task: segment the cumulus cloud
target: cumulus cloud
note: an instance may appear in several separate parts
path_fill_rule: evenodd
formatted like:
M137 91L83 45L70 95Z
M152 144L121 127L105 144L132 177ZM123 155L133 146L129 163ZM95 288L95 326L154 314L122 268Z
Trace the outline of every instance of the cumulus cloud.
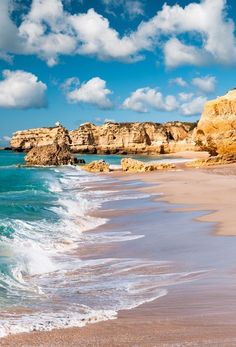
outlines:
M174 111L185 116L193 116L198 115L202 113L203 107L207 99L205 96L200 96L193 93L180 93L176 96L172 95L164 96L161 92L151 88L147 87L138 89L132 93L129 97L125 99L121 108L144 113L153 110L158 110L168 112L172 112Z
M165 97L164 97L162 93L154 89L147 87L146 88L142 88L138 89L131 94L131 96L125 99L122 105L122 108L127 109L128 109L139 112L148 112L149 109L152 108L157 110L172 111L178 108L178 104L176 98L173 96L169 95Z
M188 86L188 83L181 77L176 77L178 78L171 79L170 82L171 84L175 84L181 87L183 87L183 88Z
M7 135L4 135L2 138L3 141L8 142L11 140L11 137Z
M143 3L139 0L102 0L102 1L106 7L107 12L108 12L116 16L116 14L117 8L121 9L122 13L122 14L127 15L132 19L138 16L143 16L144 14L144 8Z
M197 96L192 99L181 105L180 110L181 114L185 115L186 116L191 116L201 114L203 110L204 104L206 103L207 99L206 97L202 96Z
M63 54L71 54L75 53L77 44L76 39L71 33L68 25L67 24L67 19L68 15L64 12L62 2L59 0L50 0L50 7L47 0L33 0L30 11L25 17L18 29L18 36L24 46L22 47L23 53L30 54L36 54L41 58L47 61L48 65L52 66L56 64L58 60L58 55Z
M108 96L113 92L106 88L106 81L98 77L95 77L84 83L83 82L80 86L78 78L72 78L68 79L64 82L63 87L66 93L66 97L69 102L74 103L85 103L94 105L101 109L108 109L112 108L112 103Z
M192 84L196 87L201 91L207 94L207 93L211 93L215 91L216 82L216 78L213 76L207 76L203 77L199 77L195 78L192 80Z
M213 63L228 64L236 63L236 46L234 33L235 27L233 20L227 18L227 11L226 0L203 0L199 2L193 2L183 8L177 4L172 6L166 5L151 18L140 23L136 30L122 35L116 30L112 28L107 18L97 13L94 9L90 9L85 13L79 13L71 14L63 8L62 0L50 0L50 7L47 0L33 0L29 11L23 18L21 23L17 25L11 19L9 6L10 0L1 0L0 5L0 58L9 60L11 54L34 54L43 59L51 66L56 64L60 55L93 55L103 60L110 59L133 62L144 58L145 51L153 51L163 49L165 63L170 68L182 65L201 65ZM132 11L137 14L142 13L141 1L135 0L105 0L109 2L118 2L126 4L127 11ZM197 34L198 40L192 40Z
M171 38L165 45L164 50L165 59L165 63L167 67L172 68L183 65L191 65L200 66L205 64L203 63L208 63L208 59L210 61L208 54L201 49L193 46L188 46L182 43L179 39L175 38Z
M194 94L192 93L180 93L178 94L180 101L187 101L193 98Z
M0 82L0 107L5 108L17 108L21 109L38 108L42 108L47 106L47 101L46 94L47 86L42 82L38 80L38 77L31 73L19 70L13 71L8 70L4 70L2 74L3 78Z

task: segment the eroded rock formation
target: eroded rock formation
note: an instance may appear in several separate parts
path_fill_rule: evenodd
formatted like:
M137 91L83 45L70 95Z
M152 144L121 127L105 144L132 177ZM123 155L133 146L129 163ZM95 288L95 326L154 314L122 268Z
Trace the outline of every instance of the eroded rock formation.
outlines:
M206 159L201 159L191 162L185 164L187 165L185 166L198 168L211 166L218 165L224 165L229 164L236 163L236 153L229 153L231 154L226 154L222 155L212 156Z
M71 145L71 140L68 131L64 127L59 125L54 127L44 128L38 128L20 131L15 132L10 142L11 148L15 150L22 151L28 151L32 148L37 147L49 145L56 143L60 145L62 144Z
M71 141L69 135L68 130L67 130L61 126L59 126L49 130L50 134L50 141L48 136L43 142L43 138L38 139L34 137L34 142L31 143L31 148L28 152L25 158L26 165L32 166L35 165L45 166L52 165L62 165L75 164L76 160L71 153L70 146ZM37 145L32 146L33 143L37 143ZM29 147L27 143L27 150ZM25 141L24 147L26 143Z
M173 164L169 163L165 163L149 162L145 163L141 161L130 158L125 158L121 160L121 162L122 170L128 172L136 173L137 172L143 172L161 170L167 170L174 169L176 166Z
M195 129L194 139L199 146L209 151L214 155L219 154L236 153L236 90L234 89L227 93L225 96L219 97L217 99L207 102L205 106L204 111L199 122L196 131Z
M162 124L149 122L141 123L116 123L108 122L101 126L97 126L91 123L86 123L82 125L77 129L69 133L68 143L71 142L71 150L76 153L94 153L109 154L118 153L122 154L151 153L155 154L164 153L168 153L187 150L193 150L195 145L192 139L192 129L195 125L191 123L171 122ZM11 143L12 150L27 151L34 147L53 144L57 137L64 136L62 131L63 127L59 126L60 127L31 129L23 131L19 131L14 134Z
M167 153L185 150L193 150L194 146L191 136L192 124L177 122L171 122L163 124L147 122L141 123L118 123L108 122L101 126L97 126L90 123L86 123L80 126L80 128L70 132L70 134L72 141L72 150L75 152L110 154L120 153L121 154L152 153Z
M83 166L83 170L84 169L89 172L109 172L110 170L109 164L107 163L103 160L97 160L99 161L94 161L90 163Z
M51 165L55 166L62 165L75 164L76 160L73 156L70 151L70 148L66 145L59 145L55 143L55 144L48 145L37 147L32 148L27 154L25 158L26 165L31 166L39 165L40 166L51 166Z
M91 123L86 123L82 125L77 129L67 133L67 142L73 152L82 153L115 154L115 153L124 154L152 154L173 153L181 151L196 150L207 150L212 155L232 153L236 153L236 89L229 91L226 95L214 100L207 102L200 120L197 126L193 123L170 122L162 124L149 122L139 123L120 123L108 122L101 126L97 126ZM53 128L42 128L19 131L14 134L11 143L12 149L23 151L28 151L34 147L49 145L54 144L56 138L62 138L65 143L63 127L58 126Z

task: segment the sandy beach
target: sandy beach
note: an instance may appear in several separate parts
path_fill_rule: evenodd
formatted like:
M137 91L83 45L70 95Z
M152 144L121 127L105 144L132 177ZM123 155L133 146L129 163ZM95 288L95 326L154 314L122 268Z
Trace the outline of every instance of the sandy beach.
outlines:
M145 182L157 182L159 186L150 188L150 192L164 193L163 200L167 201L173 204L181 204L186 205L178 209L182 210L202 210L209 211L209 214L198 219L203 221L216 222L215 232L220 235L227 235L229 236L236 235L236 221L235 217L236 195L236 165L232 164L225 166L220 166L202 169L187 169L180 165L178 170L173 172L162 172L147 174L132 175L133 180L135 178L140 179ZM125 176L121 179L130 179L131 176Z
M89 325L83 328L73 328L43 332L36 332L11 336L0 340L0 345L5 347L10 346L37 346L52 347L56 346L111 347L142 347L199 346L236 346L236 324L234 319L236 312L236 271L231 270L230 280L225 283L216 279L196 281L184 283L171 288L168 295L134 309L119 312L118 319ZM206 169L184 169L180 168L176 171L139 174L132 174L112 173L117 179L130 181L141 180L150 185L141 189L147 192L164 194L156 199L170 202L170 211L204 211L203 215L196 218L203 222L210 222L210 237L221 239L223 248L229 236L236 235L235 215L236 197L236 165L230 165ZM224 248L218 257L224 256Z

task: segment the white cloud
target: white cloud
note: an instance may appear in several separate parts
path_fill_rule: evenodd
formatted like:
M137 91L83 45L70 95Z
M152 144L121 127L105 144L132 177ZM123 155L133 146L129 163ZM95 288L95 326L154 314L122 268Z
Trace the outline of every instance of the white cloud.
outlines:
M193 98L194 94L192 93L180 93L178 94L180 101L187 101Z
M176 77L178 78L171 79L170 82L171 84L175 84L181 87L183 87L183 88L188 86L188 83L181 77Z
M3 141L9 142L11 139L11 137L6 135L5 134L2 138Z
M80 47L78 48L78 52L83 55L94 55L103 60L108 59L113 59L129 61L139 60L141 56L137 55L139 49L136 45L137 43L133 40L126 36L120 39L119 33L115 30L111 28L108 20L94 11L92 8L87 13L78 15L71 16L69 19L70 24L76 33L78 39L81 43Z
M198 96L187 102L181 105L180 110L180 111L183 115L188 116L198 115L202 113L204 105L207 101L207 98L202 96Z
M136 112L148 112L153 109L168 112L173 112L181 114L185 116L193 116L198 115L202 113L203 107L207 100L207 98L203 96L196 95L193 93L180 93L176 96L172 95L165 96L160 92L154 89L147 87L138 89L132 93L129 97L125 99L122 105L122 109L128 109L132 110Z
M216 82L216 78L213 76L206 76L204 77L199 77L195 78L192 80L192 84L196 87L201 91L205 93L211 93L215 91Z
M17 36L18 35L18 31L17 27L11 20L9 14L9 4L8 0L1 0L0 3L0 58L6 60L10 60L10 57L9 53L15 53L15 51L17 51L19 44L19 40Z
M138 0L126 0L125 3L125 7L130 17L143 16L144 14L144 7L142 2Z
M36 108L42 108L47 106L47 99L45 94L47 87L44 83L38 80L38 77L31 73L19 70L13 71L8 70L4 70L2 74L3 74L3 80L0 81L0 107L5 108L17 108L21 109Z
M123 13L121 13L125 15L127 14L131 19L136 17L139 16L144 15L144 8L143 3L139 0L102 0L106 7L107 12L112 14L116 16L117 7L121 9Z
M236 63L236 46L234 33L235 29L234 22L227 17L227 7L226 0L203 0L199 3L193 2L184 7L177 5L172 6L166 5L153 17L146 21L142 21L135 31L129 32L122 36L119 32L111 27L108 19L91 9L86 13L71 14L63 9L62 0L50 0L50 7L47 0L33 0L30 10L18 27L10 18L9 4L10 0L1 0L0 5L0 56L5 59L10 59L9 54L34 54L43 59L51 66L57 64L59 55L93 55L101 59L111 59L132 62L142 59L145 51L154 51L163 47L166 65L171 68L182 65L203 65L212 63L229 64ZM126 3L127 11L132 11L137 14L142 12L141 2L137 0L108 0Z
M115 123L115 119L105 118L104 121L104 123Z
M19 27L19 32L18 34L23 44L24 42L24 47L22 47L23 53L32 54L36 54L41 58L47 61L48 65L52 66L56 64L58 60L58 55L63 54L75 54L77 43L75 37L71 34L70 29L67 24L67 14L63 10L62 4L60 0L50 0L50 7L47 0L33 0L32 3L31 9L27 15L25 16L23 21Z
M69 90L77 89L78 88L80 84L80 80L76 77L72 77L67 79L66 79L62 85L61 84L62 91L63 89L66 93Z
M205 52L198 48L193 46L188 46L184 44L179 40L176 38L172 38L165 44L164 51L165 59L165 63L167 67L172 68L183 65L191 65L200 66L205 64L203 63L207 63L208 59L208 58Z
M94 105L101 109L108 109L112 108L112 103L108 96L113 92L105 87L107 82L98 77L94 77L88 81L78 86L79 80L75 78L71 78L65 81L63 85L66 90L66 97L69 102L76 103L85 103ZM76 85L73 83L76 83L77 87L73 87Z
M159 92L155 89L154 89L147 87L145 88L141 88L132 93L131 96L125 99L122 105L122 108L126 109L130 109L134 111L141 112L148 112L150 108L156 109L157 110L172 111L178 108L178 104L176 99L175 97L170 95L165 97L163 96L161 92Z

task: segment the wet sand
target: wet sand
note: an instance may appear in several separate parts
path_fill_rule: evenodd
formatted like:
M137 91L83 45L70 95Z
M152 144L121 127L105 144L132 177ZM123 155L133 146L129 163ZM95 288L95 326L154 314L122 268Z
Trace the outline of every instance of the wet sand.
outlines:
M232 236L236 236L236 217L235 213L236 209L236 165L234 164L204 169L185 169L181 164L179 171L167 172L162 172L146 174L132 175L132 178L138 178L146 182L157 182L158 186L144 190L164 194L163 199L173 204L182 204L186 207L180 207L179 210L202 210L209 211L208 215L199 218L199 220L211 222L216 222L215 232L219 235ZM130 179L123 175L122 179Z
M215 249L209 248L209 253L215 254L213 259L218 260L221 268L221 280L218 279L218 274L214 275L209 279L187 283L172 287L169 291L168 295L150 303L142 305L135 309L119 312L117 320L99 323L82 328L63 329L50 332L38 332L16 335L0 340L0 346L37 346L52 347L56 346L111 347L130 347L179 346L236 346L236 259L232 256L227 260L232 262L227 279L224 281L225 259L228 255L229 238L224 236L216 237L212 232L209 237L219 244ZM203 216L195 216L200 220L213 222L211 230L223 235L236 235L236 220L235 216L236 196L236 165L231 165L224 167L202 170L192 169L187 169L183 171L159 172L135 175L113 174L123 180L142 180L155 185L141 189L155 193L165 193L160 199L173 203L173 210L196 210L209 211ZM223 248L220 253L220 244ZM198 255L201 259L201 251ZM184 204L179 206L175 204ZM207 241L205 247L208 247Z

